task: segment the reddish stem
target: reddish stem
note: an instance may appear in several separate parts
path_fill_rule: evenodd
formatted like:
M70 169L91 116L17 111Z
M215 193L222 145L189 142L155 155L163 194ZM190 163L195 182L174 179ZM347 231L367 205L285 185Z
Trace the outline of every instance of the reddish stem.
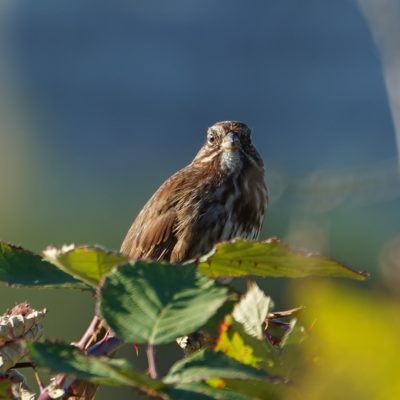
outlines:
M98 316L94 316L94 317L86 331L78 343L75 344L78 348L82 350L86 350L92 338L96 336L100 327L102 322L100 318Z
M151 377L151 378L156 379L157 377L157 372L156 368L154 352L154 348L152 344L148 344L147 350L148 368L149 373Z

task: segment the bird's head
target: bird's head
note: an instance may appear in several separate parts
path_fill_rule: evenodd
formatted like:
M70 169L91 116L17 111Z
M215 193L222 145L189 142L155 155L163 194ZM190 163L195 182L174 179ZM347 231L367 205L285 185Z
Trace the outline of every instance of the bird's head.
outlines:
M252 143L251 136L251 129L245 124L238 121L220 121L208 128L206 142L200 150L193 161L195 163L205 164L206 163L219 163L220 167L224 170L232 172L237 172L245 166L251 166L259 168L263 168L263 161Z

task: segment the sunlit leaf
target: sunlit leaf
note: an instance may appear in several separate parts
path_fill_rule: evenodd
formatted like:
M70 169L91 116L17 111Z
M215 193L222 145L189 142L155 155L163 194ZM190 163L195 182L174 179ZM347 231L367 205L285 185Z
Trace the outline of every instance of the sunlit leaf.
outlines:
M235 306L232 314L234 319L243 325L246 333L259 339L263 339L264 325L267 317L271 302L270 297L266 296L263 291L259 288L255 282L253 282L246 293L237 305Z
M241 363L229 357L222 352L218 352L207 350L202 350L175 363L163 381L167 383L192 383L214 378L229 379L251 379L268 380L270 377L263 371Z
M69 287L82 289L87 286L60 270L50 263L44 260L38 255L15 245L0 242L0 281L4 282L10 285L16 286Z
M238 331L227 328L222 331L217 340L215 347L215 351L221 351L230 357L244 364L253 366L254 367L259 367L262 359L258 357L254 354L254 349L250 346L246 344L243 337Z
M162 382L152 379L145 374L134 370L133 366L125 360L121 359L111 359L107 357L95 357L86 355L76 348L70 345L59 343L46 342L44 343L33 343L28 345L32 359L40 366L50 370L54 372L70 374L80 379L100 384L113 385L124 385L136 387L147 393L154 393L162 390L166 387Z
M247 334L244 329L243 325L234 320L231 315L227 315L224 322L220 327L220 331L215 343L215 349L223 352L232 358L242 363L263 369L267 372L276 363L276 355L274 350L268 340L264 338L261 340Z
M227 293L226 288L218 286L214 281L207 278L198 273L195 266L185 265L173 265L150 262L137 262L121 266L111 274L107 276L101 289L100 306L101 313L109 326L124 340L129 342L158 344L172 342L178 337L189 334L203 326L225 301Z
M214 278L225 277L235 277L252 275L266 277L275 277L298 278L310 276L327 277L336 277L349 278L359 280L364 280L368 278L368 274L363 272L357 272L333 260L317 255L293 250L276 239L270 239L264 242L260 242L239 240L217 244L213 250L208 254L200 258L198 262L198 267L201 272L206 275Z
M60 249L52 247L47 248L44 252L45 258L52 263L65 272L86 283L91 286L96 287L103 276L110 272L114 266L127 262L129 258L119 253L109 251L99 246L82 246L76 247L72 245L70 246L65 246Z

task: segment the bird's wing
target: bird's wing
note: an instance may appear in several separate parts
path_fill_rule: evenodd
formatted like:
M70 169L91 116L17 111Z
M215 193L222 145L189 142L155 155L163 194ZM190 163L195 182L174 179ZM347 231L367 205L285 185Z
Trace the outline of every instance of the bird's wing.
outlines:
M163 183L144 207L133 223L124 240L121 249L122 252L132 258L139 259L148 259L164 261L169 261L174 247L177 242L177 234L176 229L178 222L178 218L177 205L182 195L185 191L183 187L184 185L187 167L176 173Z
M133 224L127 234L121 247L122 252L132 258L138 259L169 260L170 255L177 241L174 231L174 227L177 217L175 209L170 209L166 212L160 214L156 217L144 214L145 215L139 215L137 220Z

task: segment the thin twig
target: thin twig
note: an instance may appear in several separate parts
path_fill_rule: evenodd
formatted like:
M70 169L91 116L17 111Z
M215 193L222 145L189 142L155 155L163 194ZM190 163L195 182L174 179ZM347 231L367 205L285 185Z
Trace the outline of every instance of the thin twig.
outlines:
M97 316L95 316L84 334L78 343L75 344L78 348L82 350L86 350L89 346L90 344L96 336L97 335L102 323L101 319Z
M147 350L148 368L149 373L151 377L151 378L156 379L157 377L157 372L156 368L154 352L154 348L152 344L148 344Z
M34 366L33 371L35 378L36 381L41 392L42 391L43 391L45 386L44 385L42 380L36 368Z

